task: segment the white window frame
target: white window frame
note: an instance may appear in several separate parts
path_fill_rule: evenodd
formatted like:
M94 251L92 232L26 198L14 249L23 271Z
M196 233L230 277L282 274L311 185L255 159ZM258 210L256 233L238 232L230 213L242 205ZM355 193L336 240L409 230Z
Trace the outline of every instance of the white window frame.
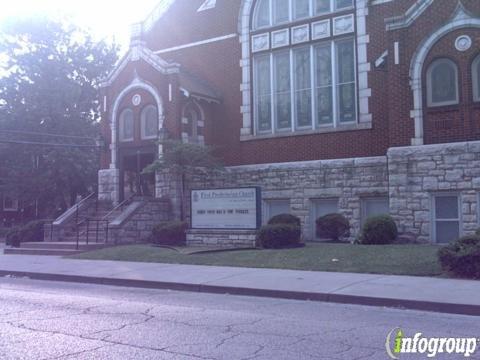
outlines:
M290 199L287 199L283 198L285 199L267 199L263 200L263 209L264 207L263 216L263 223L266 224L268 223L272 216L270 216L270 205L273 203L279 203L284 202L288 203L289 211L289 215L291 212L291 203Z
M317 237L316 232L316 221L319 216L317 213L316 208L316 204L321 203L336 203L337 212L335 213L339 213L339 198L313 198L315 199L310 199L310 208L311 224L310 226L312 234L312 238L315 242L323 239Z
M390 200L388 195L384 195L382 196L372 196L362 197L360 200L361 209L360 214L360 221L361 225L363 225L368 217L373 216L371 215L367 215L366 203L369 201L376 200L387 200L388 208L389 208ZM391 214L390 213L389 211L386 215L387 215Z
M435 240L435 243L437 243L436 229L437 221L442 222L449 222L458 221L459 231L459 236L460 238L463 234L462 207L461 194L456 192L447 192L443 193L433 193L431 196L431 204L432 208L431 215L431 241ZM437 219L436 212L436 199L439 197L451 197L453 196L457 197L458 205L457 204L458 213L458 218L442 219ZM438 244L443 244L442 242Z
M3 210L6 212L17 212L19 209L19 200L17 199L12 198L8 196L4 195L3 198ZM12 202L13 206L11 207L7 207L6 202L7 199L10 199Z
M350 126L358 123L359 116L358 105L358 100L357 61L355 48L356 46L356 38L351 37L343 37L339 39L319 41L308 45L310 48L310 68L312 83L311 89L312 103L311 124L308 126L296 127L295 97L294 51L307 46L302 45L260 54L253 57L253 65L254 123L255 134L263 135L268 134L279 134L292 133L325 128L339 128L343 126ZM339 90L341 84L337 82L338 77L337 54L337 44L346 41L351 41L353 48L354 82L348 82L354 84L355 90L354 104L355 110L355 119L352 121L342 121L339 117L340 112L339 105ZM318 124L316 105L317 101L316 97L317 93L316 74L316 62L315 49L320 46L331 46L332 86L332 98L333 122L326 124ZM286 128L278 129L276 125L277 123L275 107L276 94L275 89L275 79L274 58L275 54L286 53L287 51L290 55L290 84L291 106L291 128ZM257 81L256 76L257 72L256 58L270 56L270 68L271 126L269 130L259 131L257 97Z
M142 109L141 114L141 136L142 140L146 140L155 139L158 137L158 115L156 118L156 125L157 133L153 135L146 135L146 123L147 121L146 116L147 110L152 109L153 109L158 113L157 107L154 105L147 105Z
M480 102L480 89L479 91L480 82L478 68L480 64L480 54L477 56L472 63L472 76L473 96L473 101L476 102Z
M266 0L270 2L269 3L269 24L261 26L256 26L256 20L258 15L258 11L260 7L256 4L253 14L253 19L252 26L253 30L256 30L268 28L279 25L290 23L295 21L299 21L317 16L332 14L337 12L350 10L354 8L354 0L352 0L352 5L347 7L341 8L337 8L337 0L330 0L330 7L328 11L317 13L315 12L316 4L316 0L309 0L309 15L301 18L295 18L294 13L294 6L293 2L296 0L288 0L289 13L288 20L276 23L274 21L274 11L273 0ZM256 3L259 4L260 0Z
M128 108L122 110L119 117L119 138L120 142L130 142L134 140L135 136L135 124L134 113L132 109ZM125 120L123 115L127 112L131 112L132 116L132 124L133 128L132 137L130 138L126 138L125 135Z
M458 68L457 64L453 61L447 58L439 58L432 62L429 66L427 70L426 76L427 88L427 103L428 107L439 107L444 106L455 105L459 104L459 75ZM432 83L432 73L435 67L442 63L447 63L453 66L455 73L455 99L453 100L438 102L433 102Z

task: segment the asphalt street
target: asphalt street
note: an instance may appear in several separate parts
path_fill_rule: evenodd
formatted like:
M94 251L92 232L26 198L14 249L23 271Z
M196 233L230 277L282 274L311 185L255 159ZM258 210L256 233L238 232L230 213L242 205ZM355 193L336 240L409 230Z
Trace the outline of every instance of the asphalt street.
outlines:
M0 278L0 359L136 359L276 359L346 359L350 360L369 359L388 359L385 347L387 333L399 326L409 336L421 331L425 336L440 337L480 337L480 318L394 309L224 295L203 294L52 282L35 281L27 279ZM426 356L402 355L402 359L426 359ZM458 359L464 356L450 355L435 358ZM479 351L469 359L480 359Z

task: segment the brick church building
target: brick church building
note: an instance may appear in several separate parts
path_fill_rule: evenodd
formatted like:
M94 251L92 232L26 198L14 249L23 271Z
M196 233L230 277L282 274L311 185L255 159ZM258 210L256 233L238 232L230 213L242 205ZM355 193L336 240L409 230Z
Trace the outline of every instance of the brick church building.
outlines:
M227 174L188 182L191 188L257 186L262 188L262 209L264 221L276 214L287 212L301 217L305 239L315 240L314 221L325 213L340 212L349 218L355 236L365 218L373 214L388 213L395 219L401 233L421 241L444 243L478 228L480 214L480 1L471 0L162 0L144 22L132 26L130 49L102 85L103 135L109 145L102 157L102 169L99 173L99 198L118 203L139 192L153 198L170 197L177 208L177 186L161 174L144 178L141 190L136 185L140 171L163 152L157 142L160 134L184 141L208 144L217 148L228 170Z

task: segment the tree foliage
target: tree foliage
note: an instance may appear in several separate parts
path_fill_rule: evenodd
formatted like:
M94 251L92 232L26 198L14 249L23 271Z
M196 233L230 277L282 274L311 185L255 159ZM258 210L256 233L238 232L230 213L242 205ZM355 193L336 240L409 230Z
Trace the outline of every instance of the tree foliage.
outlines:
M186 178L193 175L206 174L212 171L221 171L224 169L221 161L214 153L214 149L211 147L194 143L186 143L176 140L166 140L161 143L164 150L162 156L144 170L144 172L167 171L178 176L180 180L180 196L181 202L180 206L181 214L181 220L184 220L185 186Z
M118 46L101 41L97 43L88 32L68 22L41 18L23 20L5 25L0 31L0 168L3 191L14 194L27 206L38 202L43 216L51 215L52 211L68 207L78 194L86 193L95 184L98 165L98 150L92 147L45 146L37 143L80 145L94 145L93 140L70 137L57 137L20 133L5 132L5 130L25 132L80 136L93 139L97 136L100 116L100 105L98 97L99 82L112 68L117 59Z

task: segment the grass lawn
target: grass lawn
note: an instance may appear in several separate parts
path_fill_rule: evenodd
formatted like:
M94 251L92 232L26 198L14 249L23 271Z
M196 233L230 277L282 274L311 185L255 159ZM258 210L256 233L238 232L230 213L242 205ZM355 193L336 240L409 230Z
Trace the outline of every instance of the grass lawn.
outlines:
M369 273L426 276L440 276L442 272L436 254L438 247L429 245L406 245L368 246L344 244L309 244L305 247L285 250L251 250L216 252L212 253L182 254L174 250L143 245L122 246L84 253L72 257L78 259L107 260L147 262L204 265L246 267L291 269L321 271Z

